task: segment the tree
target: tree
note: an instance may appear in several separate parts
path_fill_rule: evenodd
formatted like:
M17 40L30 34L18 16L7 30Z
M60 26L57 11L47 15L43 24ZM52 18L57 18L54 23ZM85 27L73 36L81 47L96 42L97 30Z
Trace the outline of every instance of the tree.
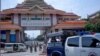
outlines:
M85 26L85 28L87 31L91 31L91 32L95 30L95 25L91 23L87 23Z
M100 32L100 23L99 22L95 24L95 30L96 32Z
M99 22L95 24L89 23L88 22L85 26L85 28L87 31L96 32L100 32L100 23Z
M41 35L37 36L38 37L34 40L40 41L44 41L46 39Z

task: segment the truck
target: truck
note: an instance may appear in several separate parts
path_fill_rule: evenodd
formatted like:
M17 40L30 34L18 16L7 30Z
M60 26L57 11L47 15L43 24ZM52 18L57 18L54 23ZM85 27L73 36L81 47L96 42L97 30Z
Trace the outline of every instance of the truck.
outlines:
M47 48L47 56L100 56L100 52L99 54L100 50L100 39L96 38L96 36L92 35L79 35L73 36L76 34L71 35L67 33L63 32L53 32L55 33L50 33L47 35L48 39Z
M65 51L64 51L65 50L65 41L66 41L66 39L68 36L74 35L74 33L69 34L68 32L65 33L66 32L60 31L60 32L53 32L53 33L49 33L49 34L47 34L47 41L49 42L47 43L47 56L65 56ZM67 33L67 34L66 34Z

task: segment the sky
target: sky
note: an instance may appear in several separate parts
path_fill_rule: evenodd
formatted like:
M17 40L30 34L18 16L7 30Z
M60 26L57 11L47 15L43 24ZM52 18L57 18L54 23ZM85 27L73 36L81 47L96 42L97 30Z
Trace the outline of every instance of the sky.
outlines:
M99 10L100 10L100 0L45 0L46 3L53 6L54 8L62 10L68 12L72 12L82 17L82 18L86 18L87 16L88 15L89 15ZM21 3L25 0L1 0L2 2L1 1L2 7L1 5L2 11L4 9L13 8L19 3Z
M40 30L28 30L24 32L28 34L26 35L30 38L36 38L39 34L40 36Z
M89 15L99 10L100 10L100 0L45 0L46 3L53 6L54 8L62 10L68 12L72 12L80 16L82 17L80 18L86 18L87 16L88 15ZM6 9L13 8L19 3L21 3L25 0L1 0L1 8L2 10ZM40 34L40 31L25 31L31 36L29 37L33 37L33 33L35 38L37 36L36 33L39 34ZM34 35L34 33L35 33L35 34Z

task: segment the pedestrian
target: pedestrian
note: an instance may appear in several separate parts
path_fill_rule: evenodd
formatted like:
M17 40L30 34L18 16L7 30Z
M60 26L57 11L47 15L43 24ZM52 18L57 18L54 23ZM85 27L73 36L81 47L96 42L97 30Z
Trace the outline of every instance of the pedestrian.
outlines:
M27 51L28 49L28 45L26 45Z
M47 47L45 43L44 42L43 49L43 53L46 53L46 47Z
M34 47L34 51L37 52L37 45L35 43Z
M33 47L31 45L30 47L30 53L34 52L33 51Z
M39 44L39 49L41 52L42 46L42 44Z

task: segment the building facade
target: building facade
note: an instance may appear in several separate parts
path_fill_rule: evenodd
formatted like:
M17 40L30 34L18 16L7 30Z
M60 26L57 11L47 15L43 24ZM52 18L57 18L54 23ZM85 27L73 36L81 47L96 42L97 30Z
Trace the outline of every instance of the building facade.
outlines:
M89 21L92 23L99 23L100 21L100 11L98 11L88 16Z
M49 6L47 3L46 4L44 0L24 0L24 3L23 1L20 5L19 3L15 8L12 8L1 11L1 14L0 15L4 18L1 18L2 21L5 20L3 21L7 20L12 22L12 24L16 25L21 26L23 30L42 30L41 32L47 33L48 30L49 32L52 31L52 32L54 31L49 29L55 29L53 28L57 29L53 26L57 25L58 26L64 25L65 26L64 29L67 27L68 29L72 28L73 30L73 27L71 27L70 28L70 23L68 23L69 25L66 25L66 23L61 23L63 22L72 21L74 22L75 20L75 22L81 17L71 12L67 12L53 8L50 4ZM74 26L74 27L79 28L81 27ZM77 23L77 24L81 24L79 23L81 22ZM83 25L82 28L84 28ZM59 25L60 24L62 25ZM62 28L63 30L63 27Z
M88 22L81 20L77 20L75 21L65 21L60 23L56 25L51 28L52 32L56 32L61 31L69 32L72 33L70 32L74 33L73 32L79 35L81 32L85 32L85 24Z

